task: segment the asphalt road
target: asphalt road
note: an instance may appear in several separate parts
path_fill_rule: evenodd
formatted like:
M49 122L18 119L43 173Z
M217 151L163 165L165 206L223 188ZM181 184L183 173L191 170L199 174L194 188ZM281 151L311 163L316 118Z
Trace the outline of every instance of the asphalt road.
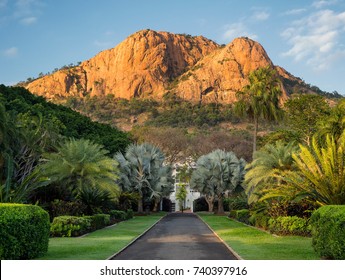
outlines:
M237 259L230 251L196 215L191 213L172 213L166 216L144 235L112 259L116 260L233 260Z

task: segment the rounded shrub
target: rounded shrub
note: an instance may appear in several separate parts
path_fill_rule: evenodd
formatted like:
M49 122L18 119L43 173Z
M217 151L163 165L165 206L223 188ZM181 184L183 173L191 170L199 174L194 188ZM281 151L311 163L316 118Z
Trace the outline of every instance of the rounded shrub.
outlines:
M310 229L309 224L307 219L302 218L295 216L289 216L281 217L283 216L275 218L271 218L268 223L270 232L282 235L292 235L309 236L310 234Z
M312 213L311 220L310 220L312 235L312 243L314 250L318 253L320 257L328 259L336 259L345 260L345 205L330 205L321 207Z
M0 203L0 259L33 259L43 255L48 251L49 233L49 228L50 224L49 219L49 214L39 206L31 205L18 204L4 203Z
M85 216L81 217L73 216L59 216L54 218L53 222L51 223L50 232L51 236L56 237L64 237L79 236L91 231L92 227L92 220L91 216Z

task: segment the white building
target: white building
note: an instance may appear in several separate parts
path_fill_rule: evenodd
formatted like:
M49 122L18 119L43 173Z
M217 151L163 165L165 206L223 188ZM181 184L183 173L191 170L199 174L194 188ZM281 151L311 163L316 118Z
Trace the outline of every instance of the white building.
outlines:
M195 200L201 196L200 193L195 191L191 190L189 184L186 182L181 182L180 183L178 173L179 175L178 169L186 165L188 169L192 169L196 167L194 162L187 163L189 162L185 163L178 163L174 164L173 175L175 179L174 190L170 195L170 199L172 203L172 212L181 211L179 202L176 198L176 194L179 187L183 185L185 186L187 191L187 195L183 205L184 210L193 212L193 204L194 200Z

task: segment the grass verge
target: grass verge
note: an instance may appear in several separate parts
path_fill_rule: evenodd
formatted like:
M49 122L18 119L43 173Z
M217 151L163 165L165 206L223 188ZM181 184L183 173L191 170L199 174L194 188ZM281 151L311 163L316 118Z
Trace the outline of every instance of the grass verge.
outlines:
M82 237L73 237L51 238L49 241L49 246L47 254L39 259L44 260L104 260L120 250L130 243L131 241L142 233L162 217L166 213L158 213L147 216L136 216L130 220L122 222L113 226L96 231Z
M226 243L244 259L249 260L310 260L319 259L319 258L314 251L311 244L311 238L295 236L280 236L278 237L230 219L225 216L217 216L204 213L200 213L199 215L219 236Z

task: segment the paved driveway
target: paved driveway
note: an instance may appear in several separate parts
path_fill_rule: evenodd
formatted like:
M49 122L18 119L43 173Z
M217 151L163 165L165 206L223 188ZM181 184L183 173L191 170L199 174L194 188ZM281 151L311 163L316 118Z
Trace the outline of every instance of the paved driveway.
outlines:
M126 249L113 258L115 260L188 260L222 260L237 259L229 250L195 214L189 213L171 213L165 217L144 235Z

